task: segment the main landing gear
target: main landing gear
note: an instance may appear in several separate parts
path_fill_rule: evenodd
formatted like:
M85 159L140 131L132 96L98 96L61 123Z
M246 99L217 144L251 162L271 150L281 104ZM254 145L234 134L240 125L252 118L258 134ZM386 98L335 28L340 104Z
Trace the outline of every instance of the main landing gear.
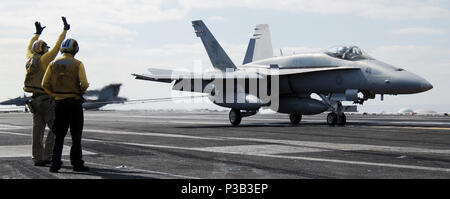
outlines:
M235 109L231 109L231 111L229 113L229 118L230 122L233 126L237 126L241 123L242 117L240 110Z
M334 126L336 125L341 126L345 126L346 124L346 116L344 113L344 108L341 102L342 101L337 101L331 100L331 96L327 97L325 95L321 94L318 95L322 98L322 99L324 103L326 103L329 107L331 111L332 112L327 115L326 121L329 126Z
M302 115L300 114L291 113L290 116L290 120L291 124L298 125L300 122L302 118Z
M346 115L344 114L343 107L342 103L339 101L337 101L334 106L331 106L332 110L332 112L327 115L327 124L330 126L334 126L336 125L341 126L345 126L346 122Z
M340 126L345 126L346 122L346 117L344 113L339 114L332 112L327 115L327 123L329 126L333 126L337 125Z
M234 126L238 126L241 122L243 117L248 117L254 115L259 111L255 110L248 110L241 112L241 110L235 109L231 109L229 113L229 117L230 123Z

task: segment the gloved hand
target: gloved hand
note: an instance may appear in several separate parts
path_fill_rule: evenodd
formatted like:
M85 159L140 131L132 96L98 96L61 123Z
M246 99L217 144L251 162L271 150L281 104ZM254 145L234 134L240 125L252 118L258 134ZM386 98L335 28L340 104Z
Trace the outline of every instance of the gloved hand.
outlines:
M39 36L42 32L45 27L46 29L46 26L42 27L40 23L41 22L37 22L36 20L35 25L36 29L36 33L34 34L39 34Z
M64 25L64 30L69 30L70 28L70 24L68 24L65 17L62 17L62 18Z

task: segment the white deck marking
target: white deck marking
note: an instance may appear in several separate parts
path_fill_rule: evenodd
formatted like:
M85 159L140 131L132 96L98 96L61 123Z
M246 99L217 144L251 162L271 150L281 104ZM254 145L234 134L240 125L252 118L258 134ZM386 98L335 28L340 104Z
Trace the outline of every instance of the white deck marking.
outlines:
M373 128L397 128L408 129L412 129L429 130L439 130L450 131L450 128L442 127L413 127L397 126L370 126Z
M336 143L326 142L316 142L306 141L284 140L267 139L249 138L225 137L220 137L218 138L225 139L245 141L261 142L279 144L307 147L330 150L355 151L376 151L385 152L408 153L420 153L443 154L450 154L450 150L446 149L431 149L412 147L403 147L387 146L373 145L351 144Z
M32 150L32 146L30 145L15 145L11 146L0 146L0 158L4 158L23 157L30 157L31 159ZM61 155L70 155L70 147L65 145L63 149L63 154ZM93 155L97 153L95 153L83 150L83 155Z
M153 136L160 137L183 138L193 139L212 140L232 140L256 142L268 143L280 145L290 145L288 146L284 146L286 151L290 151L285 153L294 153L322 151L330 150L353 151L377 151L382 152L405 153L419 153L442 154L450 154L450 150L446 149L432 149L413 147L406 147L386 146L374 145L352 144L325 142L302 141L288 140L265 139L253 138L223 137L197 136L193 136L176 134L153 133L149 132L145 133L139 132L116 131L108 130L94 130L88 129L84 131L90 132L101 133L105 134L126 135L134 135ZM223 150L227 149L232 150L240 146L231 146L228 148L222 149L216 148L218 150ZM268 150L276 150L272 147L268 147ZM277 153L271 152L267 154L275 154ZM249 145L254 147L258 145L256 145ZM263 150L263 147L258 150ZM215 148L210 148L212 150Z
M205 152L228 153L235 153L247 155L256 155L275 154L292 153L313 152L317 152L328 151L324 150L315 148L304 147L300 147L281 145L276 145L246 145L230 146L212 147L192 148L192 150L205 151Z
M242 153L242 151L228 151L224 150L220 152L216 152L218 148L210 147L199 148L181 147L170 146L160 145L148 144L125 142L102 141L98 140L91 139L88 141L101 142L105 142L110 143L127 145L134 146L146 147L155 148L172 149L192 151L209 152L213 152L226 154L247 155L262 157L289 159L300 160L321 162L325 162L343 164L349 164L370 166L387 167L392 168L407 169L422 170L431 171L450 172L450 168L429 167L421 166L407 165L384 163L379 163L359 161L351 161L334 159L320 158L316 158L296 156L280 155L270 154L252 153L248 152L245 154ZM215 149L213 150L207 150L210 149Z
M82 131L84 132L88 132L105 134L116 135L133 135L150 136L161 137L180 138L198 139L211 140L222 140L224 139L204 136L200 137L201 136L193 136L177 134L156 133L148 132L140 132L122 131L106 130L90 129L86 129Z
M161 175L174 177L178 178L195 179L201 179L197 177L196 177L181 175L177 174L173 174L165 172L156 171L150 170L141 169L133 168L128 168L125 170L135 171L144 173L155 174ZM85 162L85 164L99 166L106 168L113 168L117 170L120 170L111 165L95 163L91 162Z
M29 126L19 126L4 124L0 124L0 130L7 130L22 129L27 129L31 127Z
M293 140L283 140L267 139L249 138L227 137L194 136L175 134L156 133L146 132L115 131L111 130L85 129L84 132L89 132L106 134L119 135L134 135L151 136L160 137L183 138L193 139L210 140L235 140L244 141L259 142L275 144L288 145L299 147L315 148L317 150L332 150L355 151L376 151L385 152L408 153L420 153L443 154L450 154L450 150L444 149L431 149L412 147L401 147L389 146L371 145L353 144L349 144L326 142L297 141ZM10 132L0 131L0 134L4 134L24 136L31 136L31 134L26 134ZM298 148L298 152L306 152L305 150L301 150ZM14 125L10 127L14 129Z
M12 132L0 131L0 134L12 135L25 136L32 136L30 134L18 133Z

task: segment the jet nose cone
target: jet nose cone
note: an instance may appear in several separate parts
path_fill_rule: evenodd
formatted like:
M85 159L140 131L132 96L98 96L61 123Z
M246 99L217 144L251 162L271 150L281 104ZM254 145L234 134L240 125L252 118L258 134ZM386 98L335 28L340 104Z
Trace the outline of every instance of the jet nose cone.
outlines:
M414 87L416 88L414 89L416 93L423 92L427 91L433 88L432 84L423 78L418 76L416 76L415 80L414 78L412 83L411 81L411 86Z
M427 81L425 79L424 82L423 81L421 86L423 91L427 91L432 89L433 87L433 85Z
M398 94L408 94L419 93L427 91L433 88L433 87L428 81L421 77L412 73L404 73L400 78L396 79L395 83L393 82L392 84L394 87L398 92Z

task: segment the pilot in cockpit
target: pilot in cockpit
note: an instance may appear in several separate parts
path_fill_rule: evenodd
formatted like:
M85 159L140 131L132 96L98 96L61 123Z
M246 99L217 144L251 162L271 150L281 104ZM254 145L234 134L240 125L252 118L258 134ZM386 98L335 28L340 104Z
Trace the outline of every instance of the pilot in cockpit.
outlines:
M343 47L339 47L337 51L337 56L343 59L346 59L346 55L349 50L350 49L346 46L341 46Z
M372 59L372 58L363 52L359 47L355 46L349 46L351 45L347 46L342 46L330 48L325 50L325 53L333 57L345 60L354 61L365 59Z

